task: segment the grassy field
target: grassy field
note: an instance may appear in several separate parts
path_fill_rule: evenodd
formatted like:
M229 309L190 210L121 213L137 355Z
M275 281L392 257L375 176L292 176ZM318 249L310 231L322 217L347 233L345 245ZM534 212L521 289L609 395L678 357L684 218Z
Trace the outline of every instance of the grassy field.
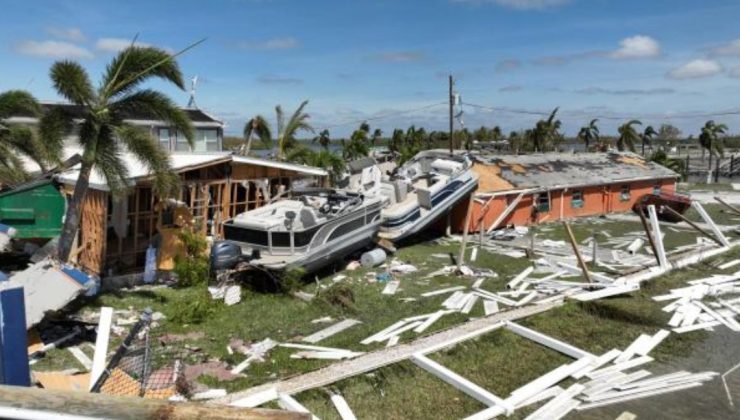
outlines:
M477 277L440 276L428 279L428 274L450 264L459 251L459 243L432 239L399 249L394 258L417 267L419 272L395 276L402 286L394 296L381 295L385 284L375 280L382 268L335 272L328 270L304 283L300 290L318 295L309 303L284 293L269 292L263 287L244 285L241 304L229 307L214 301L214 313L200 324L180 324L164 319L153 331L153 335L176 334L189 337L168 345L176 349L197 348L188 360L223 360L233 366L245 359L244 355L227 353L226 345L233 339L255 342L268 338L282 342L294 342L329 325L311 323L315 319L330 316L335 320L354 317L363 323L318 343L325 346L368 352L382 347L385 343L363 346L360 341L402 318L437 311L446 296L422 298L421 293L446 287L471 284ZM360 418L450 418L466 416L485 407L409 362L402 362L373 372L338 382L327 388L308 391L295 397L323 419L338 418L326 391L340 391ZM589 303L569 303L552 311L523 320L523 324L597 354L616 348L624 348L643 332L651 334L664 327L669 317L650 297L716 271L710 263L671 273L648 283L637 293ZM567 357L505 331L497 331L430 357L501 397L514 389L566 362ZM96 311L99 306L111 306L119 310L151 308L171 319L178 306L188 304L200 290L160 287L129 290L106 294L85 302L76 310L80 313ZM314 370L332 362L290 359L293 349L277 348L270 352L265 362L251 365L239 379L223 382L202 376L200 383L233 391ZM480 251L473 267L493 269L499 277L486 279L482 286L490 291L502 290L512 277L531 264L529 260ZM600 243L608 239L607 232L613 237L642 230L641 224L600 219L584 219L573 223L576 239L580 241L594 234ZM672 335L651 354L659 361L687 353L695 341L703 339L704 332ZM66 350L54 350L42 361L34 366L34 370L54 370L80 366ZM456 313L444 317L421 335L427 335L484 314L480 302L469 315ZM695 234L665 230L667 248L695 242ZM536 228L538 239L564 239L562 224L549 224ZM716 206L710 204L707 209L721 223L735 223ZM401 342L413 341L420 336L410 331L402 336ZM740 250L734 250L720 259L740 258ZM332 280L338 273L348 277L335 284ZM527 416L525 410L516 413L515 418Z

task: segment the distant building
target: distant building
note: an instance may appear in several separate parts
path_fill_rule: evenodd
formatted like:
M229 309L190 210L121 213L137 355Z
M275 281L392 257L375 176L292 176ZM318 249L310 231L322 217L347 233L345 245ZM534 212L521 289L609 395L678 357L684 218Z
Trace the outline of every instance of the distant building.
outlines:
M629 212L637 200L645 194L675 191L678 174L637 154L609 152L603 153L507 155L501 156L484 154L476 155L474 170L479 176L479 186L474 196L470 229L480 228L478 222L482 217L484 228L490 227L521 194L519 202L499 225L527 225L561 220L576 217L601 215L618 212ZM459 230L463 230L467 204L454 209L453 224Z
M217 152L222 150L225 124L213 116L202 110L191 108L182 109L189 117L195 130L194 145L192 149L184 136L166 123L154 116L141 113L126 116L125 121L133 125L148 130L164 149L173 152ZM54 109L60 109L77 119L81 120L85 117L83 108L77 105L57 103L42 103L43 112L48 112ZM31 116L18 115L10 118L6 121L13 123L22 123L32 125L38 124L39 119ZM75 129L65 140L69 145L76 145L77 133Z

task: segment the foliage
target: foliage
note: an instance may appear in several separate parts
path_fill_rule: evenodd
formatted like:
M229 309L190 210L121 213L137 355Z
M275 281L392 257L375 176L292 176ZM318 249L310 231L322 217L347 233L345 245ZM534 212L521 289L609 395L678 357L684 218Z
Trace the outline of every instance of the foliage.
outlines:
M153 185L154 192L161 197L171 196L179 186L179 178L171 169L168 152L159 146L158 142L148 131L127 123L126 118L132 114L151 115L152 119L165 121L174 130L183 134L192 147L194 131L188 116L169 97L158 91L140 87L147 81L155 77L184 90L183 78L174 55L157 48L132 46L121 51L107 66L98 87L94 87L86 70L76 62L65 60L53 63L50 73L54 88L61 97L82 109L81 121L61 108L43 115L39 128L43 141L54 150L61 150L64 138L73 126L78 127L78 141L83 150L79 175L72 198L68 206L59 247L59 255L62 260L67 261L79 225L81 206L87 191L91 171L95 169L103 175L111 191L118 195L125 189L128 172L123 152L130 152L154 176Z
M330 306L340 307L349 310L354 310L355 299L353 291L349 285L340 283L336 283L331 286L330 287L319 292L317 301Z
M680 174L684 174L685 165L685 161L682 159L676 159L668 157L664 150L660 149L652 154L649 159L651 161L659 164L676 172Z
M36 132L27 126L5 122L7 118L14 116L20 116L37 117L41 115L41 107L32 95L24 91L14 90L0 93L0 184L13 184L28 180L28 175L21 159L23 155L38 164L42 171L45 171L48 165L58 163L61 156L61 148L53 143L48 144L40 140Z
M349 162L369 155L370 149L369 139L370 127L366 122L363 122L358 129L353 132L348 141L342 140L342 157Z
M681 135L681 130L671 124L667 124L663 123L660 127L658 131L658 139L662 141L669 141L678 140Z
M290 293L299 290L303 284L303 280L307 273L305 269L301 267L291 267L286 270L280 275L279 284L279 288L282 292L286 293Z
M710 158L715 155L724 157L724 146L720 136L726 134L728 127L724 124L717 124L712 120L708 120L702 128L698 139L701 146L709 152Z
M203 235L189 229L183 229L180 233L180 238L185 246L186 256L176 258L174 272L178 279L178 286L191 289L184 294L185 299L179 299L175 304L173 309L172 320L181 323L199 323L204 321L208 316L213 314L215 310L214 302L207 288L210 275L210 269L207 251L207 241Z
M588 125L581 128L577 136L577 138L585 143L585 151L588 152L590 143L599 141L599 137L600 133L597 125L598 119L593 119Z
M640 136L636 130L634 126L643 124L638 120L631 120L618 128L619 137L617 141L617 147L619 151L623 151L626 149L632 152L635 152L635 144L640 138Z
M290 152L288 156L289 161L326 169L329 173L332 185L336 185L336 183L340 181L344 174L346 167L346 163L343 158L333 153L326 148L318 151L314 151L303 145L299 145Z
M314 137L313 141L314 143L318 143L323 149L328 149L329 146L331 142L330 133L328 129L325 129L320 132L318 136Z
M287 120L284 112L280 104L275 107L277 127L277 160L286 160L292 149L298 147L299 143L296 137L299 131L304 131L313 133L314 129L308 121L311 117L303 111L309 102L305 99ZM248 121L245 125L244 132L244 145L241 153L245 154L249 152L251 145L252 137L258 138L261 144L267 148L273 148L273 131L271 130L267 121L263 116L257 115Z
M243 136L244 140L237 153L242 156L246 156L250 154L253 138L256 137L264 149L272 149L272 134L268 123L264 117L259 114L248 121L245 125L243 132Z
M641 153L644 157L645 153L645 146L651 143L651 139L659 134L652 126L647 126L643 132L640 136L641 142Z
M542 152L552 150L563 138L560 132L562 122L556 118L559 108L555 108L546 120L539 120L533 129L527 130L527 134L526 138L531 142L533 150L536 152Z

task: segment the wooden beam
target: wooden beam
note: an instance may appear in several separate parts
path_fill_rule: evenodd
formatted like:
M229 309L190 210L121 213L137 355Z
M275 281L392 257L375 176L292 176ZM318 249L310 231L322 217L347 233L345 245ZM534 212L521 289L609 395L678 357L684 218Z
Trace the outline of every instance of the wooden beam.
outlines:
M644 213L644 207L639 207L637 213L640 218L642 224L645 231L652 250L654 255L656 259L657 264L660 265L660 261L658 257L658 253L653 236Z
M126 418L147 419L189 419L206 418L210 419L287 420L310 420L309 414L275 410L251 409L190 403L172 402L166 400L125 397L117 397L94 393L54 391L36 388L5 386L0 386L0 410L3 418L54 418L58 416L75 416L75 418L120 418L125 414Z
M517 206L522 199L525 193L520 193L516 198L501 214L487 230L487 234L489 234L498 227L499 224L503 222L503 221Z
M583 274L586 279L589 283L593 283L592 282L591 276L585 261L581 255L580 250L576 241L573 233L571 227L567 221L562 221L566 231L567 237L570 241L579 264Z
M737 208L726 202L719 197L715 196L715 200L729 209L729 210L737 215L740 215L740 209Z
M663 206L663 210L666 210L688 224L703 235L711 240L715 242L720 246L725 246L720 240L713 236L708 232L700 227L695 223L673 209L668 206Z
M470 220L472 215L473 207L474 202L472 194L471 194L466 215L464 228L462 241L460 249L459 256L457 263L457 270L460 271L463 264L464 264L466 244L467 244L469 228Z
M709 226L714 234L724 246L729 247L730 243L705 210L701 204L697 201L692 201L692 206L700 215Z
M105 368L113 314L113 308L109 307L101 307L99 322L97 330L97 334L90 378L90 389L94 385L100 375L101 375Z
M507 321L505 326L508 330L537 343L543 345L573 358L578 359L585 357L591 357L595 358L596 356L588 352L539 332L525 327L510 321Z
M656 209L654 205L647 206L650 219L650 223L652 226L655 243L658 253L658 260L659 264L662 269L669 269L668 262L666 256L659 222L657 217L657 213Z
M512 413L514 409L513 405L493 394L483 388L428 358L422 354L418 353L412 356L410 360L418 366L471 397L488 406L499 406L505 409L506 413Z

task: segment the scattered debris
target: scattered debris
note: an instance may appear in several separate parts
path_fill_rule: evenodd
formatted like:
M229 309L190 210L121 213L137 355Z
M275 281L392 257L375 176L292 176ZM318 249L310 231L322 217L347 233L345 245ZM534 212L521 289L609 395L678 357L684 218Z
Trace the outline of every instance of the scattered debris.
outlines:
M264 362L264 357L270 350L278 345L278 343L268 338L264 340L254 344L247 348L244 352L248 357L243 361L231 370L231 374L236 375L240 374L254 362Z
M354 319L346 319L331 326L306 337L304 337L302 341L310 343L316 343L322 340L332 336L362 322Z
M400 285L400 281L396 280L391 280L393 281L388 281L385 287L382 292L383 295L394 295L398 289Z
M227 306L231 306L236 304L241 301L241 286L237 285L233 285L226 288L224 295L224 302Z
M349 350L343 349L306 345L290 343L281 343L280 347L300 349L300 350L304 350L290 355L290 357L294 359L324 359L331 360L350 359L365 354L362 352L354 352Z

